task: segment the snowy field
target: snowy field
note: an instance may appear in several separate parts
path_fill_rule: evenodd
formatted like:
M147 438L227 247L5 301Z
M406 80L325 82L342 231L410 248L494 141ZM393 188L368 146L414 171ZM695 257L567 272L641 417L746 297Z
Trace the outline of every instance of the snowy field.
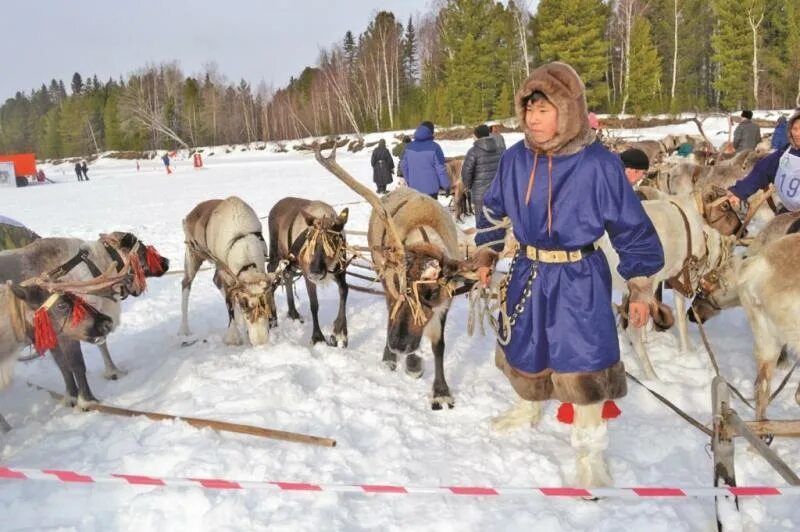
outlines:
M18 365L16 381L0 395L0 409L15 430L0 438L0 466L75 470L80 472L345 484L363 483L426 486L571 486L574 470L568 427L555 420L556 403L549 403L539 428L496 434L488 421L513 404L514 392L493 363L493 338L466 336L467 304L463 297L454 301L446 332L445 372L457 404L453 410L430 410L433 367L429 343L423 342L425 373L419 381L381 365L387 309L381 297L351 291L348 306L350 346L346 349L309 345L312 325L288 321L283 291L276 295L281 320L267 347L229 347L221 343L227 320L224 302L211 283L211 272L200 272L190 301L190 324L200 343L180 347L180 275L150 280L147 294L123 302L123 323L108 341L113 359L129 373L117 382L102 379L102 361L95 347L84 345L91 387L100 400L122 407L223 420L335 438L339 446L326 448L195 429L182 422L162 422L74 412L25 384L29 382L63 392L63 382L55 363L45 358ZM691 531L716 529L713 499L602 500L598 502L530 497L449 497L438 495L361 495L59 484L51 482L0 481L0 530L165 530L377 530L452 531L516 530ZM137 173L134 162L101 159L90 166L88 183L77 183L70 164L43 167L55 185L0 189L0 213L21 221L42 235L95 239L99 232L132 231L169 258L173 271L183 268L182 217L201 200L239 195L264 217L275 202L288 194L350 206L349 229L365 230L369 211L365 203L317 164L309 152L272 153L271 145L264 151L206 149L203 170L194 170L188 157L175 163L175 174L167 177L159 160L146 161ZM707 437L676 416L636 384L630 383L628 396L618 402L624 414L610 424L609 464L617 486L712 486L712 466ZM695 327L691 326L693 349L683 354L673 333L649 333L649 351L662 381L648 383L704 424L710 422L710 384L713 372ZM708 330L725 376L752 398L755 373L750 330L742 311L731 310L709 323ZM800 507L793 498L741 499L742 530L800 530ZM784 485L782 479L740 440L736 465L739 485ZM371 186L370 149L354 154L339 151L338 161L356 177ZM795 376L768 411L773 419L799 417L793 395L799 376ZM320 291L322 331L330 333L338 299L334 285ZM696 133L695 124L614 132L642 138L659 138L668 133ZM772 447L796 470L800 470L800 442L777 438ZM704 127L720 143L728 138L725 120L709 119ZM632 349L622 340L623 358L634 375L642 373ZM464 154L472 141L441 142L446 155ZM310 317L303 283L298 284L300 314ZM509 146L522 137L511 133L505 137ZM736 407L746 419L753 415L737 402Z

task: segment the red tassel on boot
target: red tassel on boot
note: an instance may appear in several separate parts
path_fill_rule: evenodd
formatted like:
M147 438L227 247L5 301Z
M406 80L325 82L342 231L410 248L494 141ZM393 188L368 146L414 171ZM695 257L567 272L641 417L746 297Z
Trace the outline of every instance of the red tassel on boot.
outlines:
M46 351L52 349L58 345L57 337L48 313L48 308L44 305L35 311L33 319L34 331L34 346L38 353L43 356Z
M621 413L621 411L613 400L607 400L604 404L602 410L602 418L606 420L613 419L617 418Z
M86 318L89 312L88 311L87 305L83 299L77 296L73 296L73 307L71 315L71 326L76 327Z
M140 293L145 291L146 287L146 283L145 274L138 256L139 255L133 254L129 255L130 266L131 266L134 276L134 286Z
M559 407L557 413L557 420L563 423L568 424L572 424L574 421L574 407L572 403L562 403Z
M146 263L149 270L151 274L156 276L162 274L163 270L161 266L161 258L162 258L155 248L155 247L151 245L146 247Z

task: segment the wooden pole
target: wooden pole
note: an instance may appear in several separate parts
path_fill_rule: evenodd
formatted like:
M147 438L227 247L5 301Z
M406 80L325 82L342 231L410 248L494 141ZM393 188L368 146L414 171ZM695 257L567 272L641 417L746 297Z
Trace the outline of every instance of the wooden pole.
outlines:
M745 426L754 433L759 436L767 435L796 437L800 437L800 420L785 420L777 421L765 420L763 421L745 422Z
M796 486L800 485L800 478L789 467L761 438L751 431L734 410L724 407L724 411L723 415L725 423L729 423L731 427L739 435L745 438L753 447L775 470L785 480L791 485Z
M736 487L734 463L734 443L733 439L726 430L724 412L730 401L730 393L726 381L717 375L712 382L712 414L713 432L711 446L714 464L714 487L718 487L722 483L730 487ZM715 507L717 522L717 527L720 532L723 528L720 513L720 506L722 501L726 501L728 497L715 497ZM734 497L734 507L738 510L738 498Z
M181 420L197 428L209 428L219 431L239 433L273 439L331 447L336 447L336 440L303 434L219 421L143 411L122 408L96 403L91 403L85 406L86 410L95 411L107 414L128 417L134 417L143 416L153 420ZM66 398L62 395L42 387L28 383L36 388L47 392L53 398L60 401Z

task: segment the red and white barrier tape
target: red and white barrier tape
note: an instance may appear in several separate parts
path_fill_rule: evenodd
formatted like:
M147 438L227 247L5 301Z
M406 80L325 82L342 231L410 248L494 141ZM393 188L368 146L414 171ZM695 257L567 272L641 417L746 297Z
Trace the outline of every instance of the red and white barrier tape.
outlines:
M327 492L369 494L431 494L469 496L512 496L604 498L657 498L735 496L765 496L800 495L800 486L784 487L763 487L759 486L708 488L644 487L614 488L594 488L590 489L561 487L506 487L446 486L436 487L360 484L319 484L272 481L247 481L200 478L173 478L123 474L89 475L72 471L45 469L13 469L0 466L0 480L21 480L52 481L71 484L117 484L139 486L178 487L199 487L207 489L238 490L265 490L291 492Z

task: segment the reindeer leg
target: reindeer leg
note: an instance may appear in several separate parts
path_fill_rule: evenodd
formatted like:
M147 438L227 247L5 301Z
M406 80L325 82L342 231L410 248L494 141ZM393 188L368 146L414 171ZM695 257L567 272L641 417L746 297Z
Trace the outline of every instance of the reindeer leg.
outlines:
M286 292L288 311L288 317L293 320L299 320L301 324L305 322L304 321L297 311L295 304L293 286L293 273L287 268L283 274L283 281ZM308 286L308 282L306 279L306 286Z
M334 344L328 343L320 328L318 314L319 306L317 294L317 289L315 284L307 279L305 279L305 282L309 299L310 310L312 317L312 336L311 340L313 345L319 342L325 342L329 345L336 345Z
M335 275L335 279L339 290L339 309L334 324L333 335L329 344L341 347L347 347L348 343L348 334L346 312L346 303L349 290L346 281L346 275L343 270Z
M688 352L689 348L688 324L686 308L686 299L677 290L673 290L673 296L676 315L676 320L678 328L680 344L680 352L684 353Z
M454 406L454 400L451 395L448 385L445 378L443 364L445 344L444 339L444 332L448 310L444 308L439 317L440 325L438 330L433 330L430 335L434 357L435 367L435 373L433 387L433 393L432 410L441 410L443 405L447 405L451 410Z
M75 381L74 375L69 366L66 355L62 349L62 345L65 345L73 340L67 340L59 339L59 345L54 348L50 351L62 375L65 385L65 397L62 403L66 406L76 406L78 395L78 388Z
M77 403L77 407L81 408L90 402L99 402L90 390L86 376L86 368L80 344L80 342L69 340L59 344L65 353L68 366L74 378L78 388Z
M8 433L11 429L11 427L7 422L4 417L0 414L0 432L3 433Z
M228 328L223 338L223 342L227 345L242 345L243 341L241 335L239 324L236 314L235 306L236 304L231 294L227 291L225 287L221 287L228 312L229 321Z
M105 368L104 373L104 378L107 380L116 380L121 376L127 375L127 371L117 368L110 356L107 341L97 345L97 346L100 351L103 358Z
M655 372L644 344L643 336L646 325L644 327L638 328L633 327L629 321L626 330L627 335L638 357L648 379L655 380L659 380L657 375Z
M191 285L196 275L203 260L192 253L187 245L185 251L184 274L182 282L182 319L180 328L178 334L183 336L187 336L191 334L188 323L188 305ZM108 369L108 365L105 367Z

